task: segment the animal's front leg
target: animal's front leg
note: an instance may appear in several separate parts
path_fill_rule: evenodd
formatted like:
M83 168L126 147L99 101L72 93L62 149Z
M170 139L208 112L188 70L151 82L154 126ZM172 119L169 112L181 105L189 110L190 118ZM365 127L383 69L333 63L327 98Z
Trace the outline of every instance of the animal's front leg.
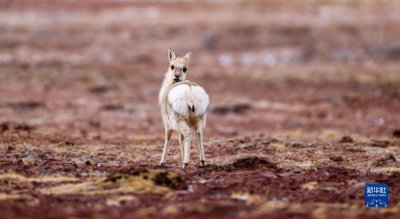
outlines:
M172 130L167 130L166 128L165 133L165 141L164 145L161 159L160 164L160 165L164 165L165 164L166 156L168 152L168 149L170 142L172 134Z

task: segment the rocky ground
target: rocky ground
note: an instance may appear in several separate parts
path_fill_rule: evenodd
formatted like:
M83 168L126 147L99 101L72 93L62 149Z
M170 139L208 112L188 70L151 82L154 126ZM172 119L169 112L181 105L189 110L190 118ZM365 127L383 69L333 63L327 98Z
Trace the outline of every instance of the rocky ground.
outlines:
M273 0L259 1L124 1L0 0L0 218L257 218L398 218L400 213L400 49L400 4L395 1L299 1L288 3ZM158 165L163 143L163 128L157 102L158 90L167 69L167 48L173 48L178 55L184 55L189 49L193 52L188 74L188 78L204 86L211 98L205 137L205 149L208 166L202 169L199 165L197 147L193 146L192 161L187 171L180 168L180 154L176 135L164 168ZM364 206L364 187L365 183L385 183L389 185L389 208L369 209Z

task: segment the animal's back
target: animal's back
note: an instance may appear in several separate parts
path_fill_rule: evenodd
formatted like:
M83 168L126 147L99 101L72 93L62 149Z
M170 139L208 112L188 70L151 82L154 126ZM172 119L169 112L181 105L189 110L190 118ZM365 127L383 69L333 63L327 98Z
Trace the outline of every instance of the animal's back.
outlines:
M172 106L172 110L176 113L184 117L184 118L188 118L191 116L199 116L205 114L207 108L209 103L209 97L205 90L201 87L197 85L183 84L175 85L169 92L168 95L168 103Z

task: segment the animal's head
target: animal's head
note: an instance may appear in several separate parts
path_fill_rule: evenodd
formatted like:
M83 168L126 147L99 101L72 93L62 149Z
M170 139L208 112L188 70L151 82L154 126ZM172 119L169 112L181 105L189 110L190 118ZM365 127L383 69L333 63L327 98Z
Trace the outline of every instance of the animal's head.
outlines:
M167 74L168 79L173 83L179 82L185 80L188 72L188 68L189 60L192 52L188 52L184 57L177 57L174 52L170 49L168 51L169 66Z

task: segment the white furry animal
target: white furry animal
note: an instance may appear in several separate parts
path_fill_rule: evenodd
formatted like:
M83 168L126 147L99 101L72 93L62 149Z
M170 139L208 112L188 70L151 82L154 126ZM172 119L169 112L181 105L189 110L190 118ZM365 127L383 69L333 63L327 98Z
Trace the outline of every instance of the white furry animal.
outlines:
M193 132L197 134L200 157L200 164L205 167L205 158L203 142L203 135L202 130L206 124L206 111L209 103L209 99L208 95L204 89L196 84L185 79L187 74L189 61L191 54L190 52L183 57L176 57L175 53L171 50L168 50L168 56L170 65L166 74L160 91L159 100L165 131L165 141L162 155L160 163L161 165L165 164L166 155L167 155L172 133L174 131L179 132L179 141L181 148L181 153L183 169L188 166L190 159L190 149Z

